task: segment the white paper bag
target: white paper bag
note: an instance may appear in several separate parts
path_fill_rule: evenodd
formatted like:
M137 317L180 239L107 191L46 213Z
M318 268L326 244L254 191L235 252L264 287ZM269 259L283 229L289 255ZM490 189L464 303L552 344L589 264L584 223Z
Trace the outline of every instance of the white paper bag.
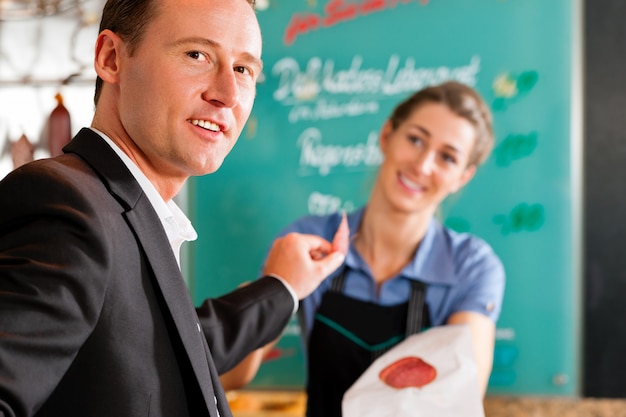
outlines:
M477 372L472 345L469 325L447 325L434 327L423 332L409 337L377 359L351 387L344 395L342 405L342 417L484 417L482 398L477 379ZM402 388L393 387L389 384L399 385L398 383L422 385ZM381 371L388 368L382 375L386 382L381 379Z

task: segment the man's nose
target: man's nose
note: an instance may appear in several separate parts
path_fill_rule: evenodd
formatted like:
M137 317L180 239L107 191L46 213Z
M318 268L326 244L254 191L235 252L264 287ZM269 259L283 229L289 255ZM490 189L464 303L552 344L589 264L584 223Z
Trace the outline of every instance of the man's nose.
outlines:
M211 84L208 88L206 94L206 100L211 102L217 106L230 108L235 106L239 100L239 88L235 72L232 68L225 68L218 71L211 81Z

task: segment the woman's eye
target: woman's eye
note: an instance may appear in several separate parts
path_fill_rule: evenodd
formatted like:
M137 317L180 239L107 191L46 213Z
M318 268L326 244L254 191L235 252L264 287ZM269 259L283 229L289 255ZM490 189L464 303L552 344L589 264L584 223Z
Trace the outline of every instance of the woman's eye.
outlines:
M416 145L420 145L424 142L423 141L420 137L413 135L409 135L408 138L408 140L412 143Z
M451 164L456 164L457 162L457 158L454 156L450 154L444 153L443 155L442 153L442 158L446 163Z

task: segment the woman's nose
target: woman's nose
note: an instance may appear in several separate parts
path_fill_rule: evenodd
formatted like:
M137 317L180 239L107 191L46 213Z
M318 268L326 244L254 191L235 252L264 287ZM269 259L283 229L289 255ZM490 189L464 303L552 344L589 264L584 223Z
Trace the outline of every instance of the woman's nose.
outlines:
M416 169L421 173L425 175L431 175L435 167L435 159L436 155L435 152L425 150L422 152L420 152L415 164Z

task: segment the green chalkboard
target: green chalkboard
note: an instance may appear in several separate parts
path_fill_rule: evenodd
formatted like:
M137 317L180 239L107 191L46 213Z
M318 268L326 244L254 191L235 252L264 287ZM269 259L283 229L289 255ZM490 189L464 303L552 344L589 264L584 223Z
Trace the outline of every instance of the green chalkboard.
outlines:
M258 16L264 36L264 75L250 120L236 147L216 174L192 180L189 187L191 216L200 236L189 250L190 285L196 301L230 291L244 281L254 279L274 235L288 223L305 214L322 214L343 209L350 210L366 202L380 159L377 146L378 130L394 105L418 88L454 78L477 88L493 108L497 141L493 156L462 192L443 204L441 219L453 229L473 232L490 243L503 260L507 273L507 285L499 329L489 393L576 395L579 387L578 344L578 266L577 181L572 160L576 149L573 130L575 3L569 0L316 0L258 0ZM252 386L259 388L301 388L305 378L297 324L292 322L271 358L264 364Z

